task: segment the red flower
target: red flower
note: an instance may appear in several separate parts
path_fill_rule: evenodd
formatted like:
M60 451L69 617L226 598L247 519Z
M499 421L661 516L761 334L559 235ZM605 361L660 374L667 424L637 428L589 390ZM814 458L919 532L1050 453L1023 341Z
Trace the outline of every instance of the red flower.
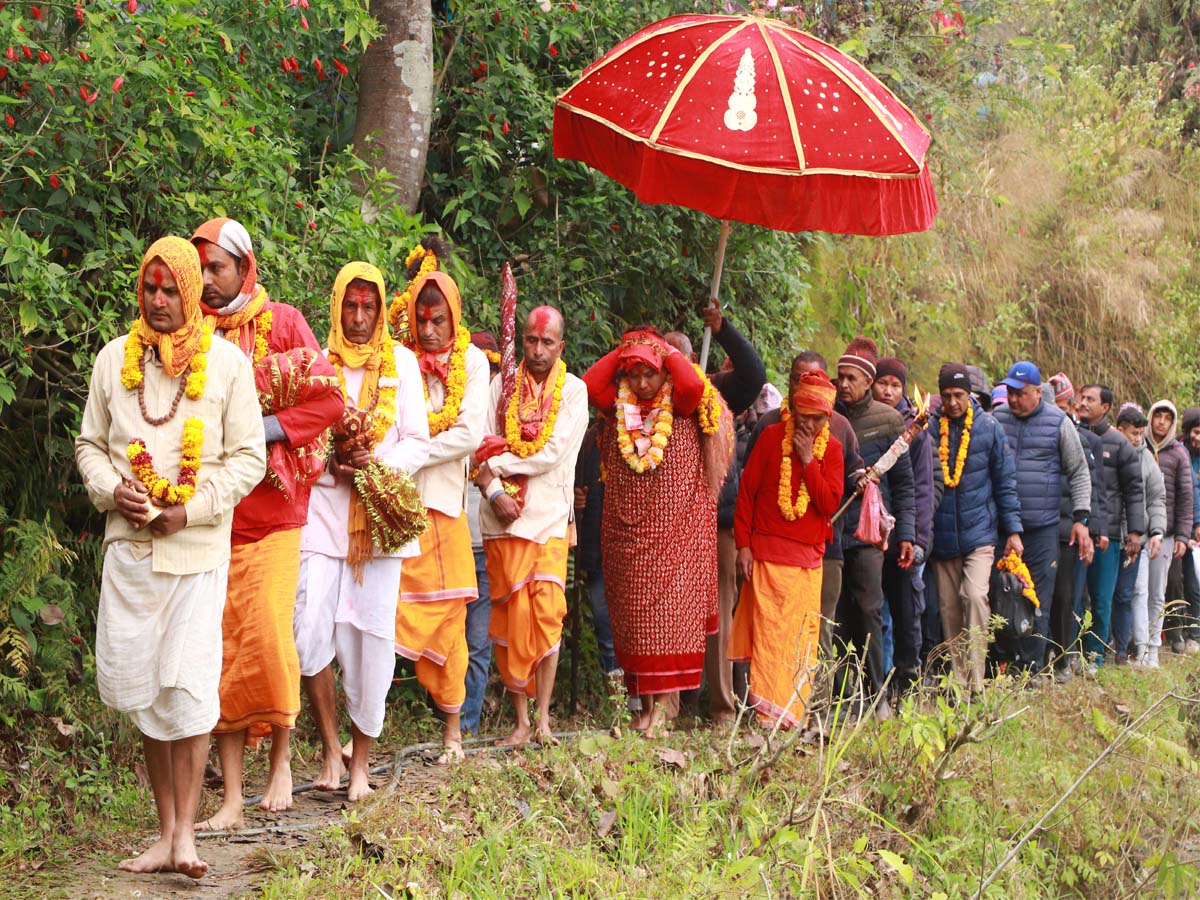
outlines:
M90 62L88 54L84 51L79 51L79 57L82 61L86 62Z
M124 76L119 76L113 81L112 88L112 92L119 92L124 82Z
M38 59L41 64L47 64L51 62L52 58L51 54L41 49L38 53Z
M506 120L501 127L502 134L506 135L509 133L510 129L509 123Z
M74 13L78 23L82 26L84 23L84 12L80 3L76 3L74 7Z
M186 91L185 93L184 91L184 96L189 97L195 97L196 95L194 91Z
M81 99L85 101L89 106L93 104L98 95L98 92L93 92L89 93L86 85L81 85L79 88L79 92Z
M309 230L317 231L317 226L314 220L309 220L308 225Z
M304 203L300 201L294 201L294 206L299 209L303 209L304 207Z
M499 9L495 9L493 13L492 20L494 24L500 24L501 20L501 14Z
M15 61L17 57L15 49L11 45L6 49L5 57L11 61Z
M132 15L136 13L138 8L138 4L137 0L127 0L126 6L128 13Z
M27 60L32 59L33 53L28 46L22 46L22 53Z
M348 76L349 72L348 67L344 63L337 59L334 59L334 66L342 76Z
M71 640L73 644L78 645L82 643L81 637L77 636L72 636Z
M611 226L612 230L616 231L620 230L620 225L615 223L614 222Z
M318 75L319 80L325 80L325 75L323 65L319 59L314 59L314 67Z
M15 128L15 120L11 114L5 114L5 121L9 128Z
M309 30L309 25L306 16L302 14L300 19L301 25L304 30Z
M49 177L49 183L53 189L57 190L60 186L60 181L56 174L51 174Z
M42 16L42 12L38 5L34 5L31 9L31 13L32 17L36 20L41 20Z
M250 125L249 127L249 131L252 135L255 131L256 126L254 125Z
M0 67L0 81L7 77L8 71L8 67Z
M558 51L556 47L552 44L548 46L548 52L551 57L555 57L558 55Z

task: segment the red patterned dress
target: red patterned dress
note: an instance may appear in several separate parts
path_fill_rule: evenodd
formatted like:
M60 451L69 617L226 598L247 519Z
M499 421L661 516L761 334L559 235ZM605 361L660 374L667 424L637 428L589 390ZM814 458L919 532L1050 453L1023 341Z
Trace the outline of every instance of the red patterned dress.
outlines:
M662 465L640 475L627 466L617 446L615 422L609 418L600 445L606 475L601 534L604 578L617 660L624 671L629 696L663 694L700 687L707 635L717 631L718 588L717 573L717 501L706 479L696 417L676 416Z

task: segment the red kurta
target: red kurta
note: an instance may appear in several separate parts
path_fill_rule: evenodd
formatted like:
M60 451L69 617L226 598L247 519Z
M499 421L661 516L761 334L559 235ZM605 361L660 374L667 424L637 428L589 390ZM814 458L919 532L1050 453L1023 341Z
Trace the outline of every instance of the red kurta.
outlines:
M265 477L235 508L231 541L234 545L254 543L275 532L302 527L307 521L309 493L300 490L291 502ZM340 391L332 390L328 395L278 412L277 416L291 447L299 447L313 440L341 415L344 404ZM300 311L285 304L269 301L264 307L273 314L268 340L269 352L276 353L306 346L319 352L321 348ZM336 377L336 372L323 357L313 365L312 374ZM243 336L249 339L250 347L241 347L250 358L253 345L252 328L242 328Z
M779 508L778 491L784 425L780 423L766 427L743 468L735 511L735 540L738 548L749 547L755 559L812 569L821 563L826 543L832 534L829 517L835 512L842 498L844 473L842 445L831 435L823 460L813 459L807 467L802 467L795 453L791 453L793 503L802 481L808 488L810 500L806 513L795 522L784 518Z

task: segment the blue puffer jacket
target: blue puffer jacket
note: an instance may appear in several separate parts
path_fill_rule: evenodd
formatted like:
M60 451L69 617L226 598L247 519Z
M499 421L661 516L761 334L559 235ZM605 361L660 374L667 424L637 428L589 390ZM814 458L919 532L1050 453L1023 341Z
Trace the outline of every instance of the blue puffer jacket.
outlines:
M934 518L932 559L960 558L981 547L995 546L999 538L1022 532L1020 509L1016 492L1016 474L1013 456L1001 426L972 399L974 414L969 448L960 483L956 488L945 488ZM949 467L953 470L965 420L950 421L949 448ZM940 409L930 417L928 428L935 449L940 443L940 425L942 414Z
M1003 428L1015 463L1022 527L1029 529L1045 527L1058 523L1063 474L1060 452L1060 436L1065 414L1055 406L1042 401L1034 412L1023 418L1017 417L1006 404L995 411L994 417Z

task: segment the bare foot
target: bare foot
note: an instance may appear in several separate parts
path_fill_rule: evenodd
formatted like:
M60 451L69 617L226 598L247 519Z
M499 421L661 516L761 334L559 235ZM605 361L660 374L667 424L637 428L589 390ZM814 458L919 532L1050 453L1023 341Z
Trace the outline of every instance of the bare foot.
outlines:
M508 737L496 740L493 746L504 747L515 747L522 746L528 742L530 733L528 725L524 726L517 726L514 730Z
M259 804L260 809L270 812L282 812L291 808L293 803L292 790L293 786L290 766L284 764L276 771L271 771L262 799Z
M173 857L174 871L194 879L199 879L207 873L209 865L198 856L192 834L185 832L180 832L174 841L173 850Z
M322 769L319 777L312 782L315 790L334 791L339 790L341 786L341 780L345 771L343 761L339 752L335 751L324 755Z
M543 724L538 726L537 733L537 740L540 745L544 746L557 746L561 743L554 735L549 724Z
M124 860L118 865L121 871L136 873L149 873L167 871L173 871L173 859L171 839L161 838L153 844L139 856Z
M236 830L244 827L243 807L239 796L232 802L226 801L216 813L204 821L195 822L194 831L207 831Z
M644 712L640 712L633 716L628 727L634 731L644 731L650 725L650 715Z
M447 766L453 763L464 761L465 757L460 740L454 740L448 739L444 741L443 752L436 758L436 765L441 766Z
M358 801L374 792L370 786L366 770L360 772L352 770L348 790L348 798L349 802L353 803Z
M343 765L348 767L350 765L353 753L353 737L345 743L341 749L341 756Z

